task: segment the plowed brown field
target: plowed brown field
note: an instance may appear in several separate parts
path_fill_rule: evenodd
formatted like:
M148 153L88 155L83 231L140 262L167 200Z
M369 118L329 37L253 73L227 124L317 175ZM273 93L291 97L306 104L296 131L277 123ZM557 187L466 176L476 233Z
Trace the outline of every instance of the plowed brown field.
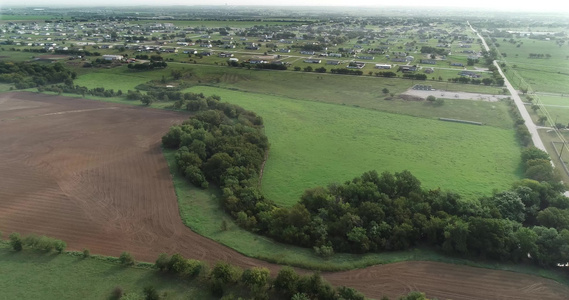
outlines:
M85 100L28 93L8 93L0 95L0 230L6 233L13 232L42 234L65 240L69 248L77 250L88 248L93 253L117 256L123 251L130 251L138 260L153 261L162 252L178 252L185 256L212 262L223 260L245 267L256 265L266 266L276 273L278 266L246 257L195 233L183 225L178 213L177 201L167 164L160 151L160 139L170 126L187 118L186 114ZM332 284L352 286L374 298L399 296L413 290L419 290L439 299L567 299L569 288L551 280L516 273L429 262L404 262L324 275Z

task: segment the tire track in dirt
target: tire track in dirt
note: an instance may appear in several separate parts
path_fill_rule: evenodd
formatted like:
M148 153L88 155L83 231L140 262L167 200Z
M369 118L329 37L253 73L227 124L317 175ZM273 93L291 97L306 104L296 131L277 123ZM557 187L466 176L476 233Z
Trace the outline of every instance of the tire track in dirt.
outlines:
M0 119L11 119L0 124L0 229L5 233L14 232L44 234L65 240L72 250L90 249L92 253L117 256L124 251L128 251L141 261L154 261L161 252L180 253L186 257L210 262L227 261L242 267L266 266L276 275L279 266L243 256L235 251L197 234L186 227L180 219L176 197L168 167L160 149L160 139L170 126L187 118L185 114L117 105L100 102L28 93L9 93L0 95ZM394 298L413 290L419 290L439 299L564 299L569 292L569 288L551 280L522 274L431 262L403 262L343 272L322 274L332 283L357 288L370 297L379 299L384 295ZM74 111L74 113L45 115L62 111Z

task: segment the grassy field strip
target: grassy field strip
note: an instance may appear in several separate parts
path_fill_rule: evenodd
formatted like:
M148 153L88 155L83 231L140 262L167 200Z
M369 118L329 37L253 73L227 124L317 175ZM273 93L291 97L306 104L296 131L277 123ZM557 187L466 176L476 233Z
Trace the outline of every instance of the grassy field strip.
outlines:
M476 126L446 123L435 120L392 114L345 106L294 100L284 98L205 87L197 87L189 89L206 94L218 94L225 101L237 104L256 112L264 118L267 135L271 144L269 159L265 167L262 187L265 194L271 199L282 205L294 205L305 189L321 185L348 180L368 170L389 171L401 171L407 168L420 179L426 187L448 189L459 192L467 198L490 194L493 189L503 189L519 178L519 147L516 142L513 131L487 126ZM434 168L442 172L433 172Z
M0 246L0 287L3 296L10 295L10 299L39 299L50 300L71 299L91 299L95 300L108 299L115 287L119 286L127 293L134 293L141 295L145 286L152 285L161 293L167 292L167 296L163 299L173 300L190 299L213 299L207 289L200 287L198 281L190 282L158 274L155 270L128 267L128 269L115 263L108 262L93 257L86 259L68 254L48 254L25 250L21 252L14 252L8 249L7 244L3 243Z

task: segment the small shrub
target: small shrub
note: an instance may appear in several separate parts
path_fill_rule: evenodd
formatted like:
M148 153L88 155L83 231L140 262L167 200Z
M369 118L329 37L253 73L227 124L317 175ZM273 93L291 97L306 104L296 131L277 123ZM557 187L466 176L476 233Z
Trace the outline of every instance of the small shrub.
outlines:
M55 240L55 249L58 253L62 253L65 249L67 245L64 241L60 240Z
M120 254L119 261L122 265L126 266L130 266L135 264L135 261L133 256L128 252L124 252Z
M161 253L155 263L156 269L157 267L160 271L164 271L168 270L168 267L170 259L166 253Z
M84 249L83 252L83 258L88 258L90 257L90 253L89 249Z
M21 251L23 248L22 240L20 234L15 232L11 234L10 233L9 240L10 246L16 251Z
M226 220L222 220L221 226L221 230L223 231L227 231L228 229L228 225Z
M113 300L118 300L122 298L124 294L124 293L123 289L119 286L116 286L111 293L110 299Z
M334 253L333 247L324 245L320 246L321 247L316 246L313 248L316 254L324 258L328 258L332 256Z
M153 286L146 286L143 291L145 300L159 300L160 298L159 294Z

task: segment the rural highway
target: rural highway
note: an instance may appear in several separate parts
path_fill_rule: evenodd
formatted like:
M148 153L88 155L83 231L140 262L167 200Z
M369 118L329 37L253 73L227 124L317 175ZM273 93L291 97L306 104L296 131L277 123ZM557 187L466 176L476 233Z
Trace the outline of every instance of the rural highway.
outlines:
M504 80L504 82L512 97L528 130L530 132L534 146L546 152L547 151L538 133L537 128L526 109L523 102L520 97L518 93L510 83L501 69L499 65L495 59L493 63ZM491 51L482 35L475 30L467 20L467 23L473 32L477 34L481 41L486 51Z
M503 72L496 60L494 60L493 63L504 80L504 82L512 97L528 130L530 132L534 146L543 151L548 153L541 139L537 130L537 127L531 118L520 97L518 93L510 83ZM484 47L486 51L490 50L484 38L473 28L471 24L467 20L467 23L470 27L472 31L476 33L482 42ZM567 197L569 197L569 191L567 191L563 194ZM549 160L554 168L555 166L552 160Z

